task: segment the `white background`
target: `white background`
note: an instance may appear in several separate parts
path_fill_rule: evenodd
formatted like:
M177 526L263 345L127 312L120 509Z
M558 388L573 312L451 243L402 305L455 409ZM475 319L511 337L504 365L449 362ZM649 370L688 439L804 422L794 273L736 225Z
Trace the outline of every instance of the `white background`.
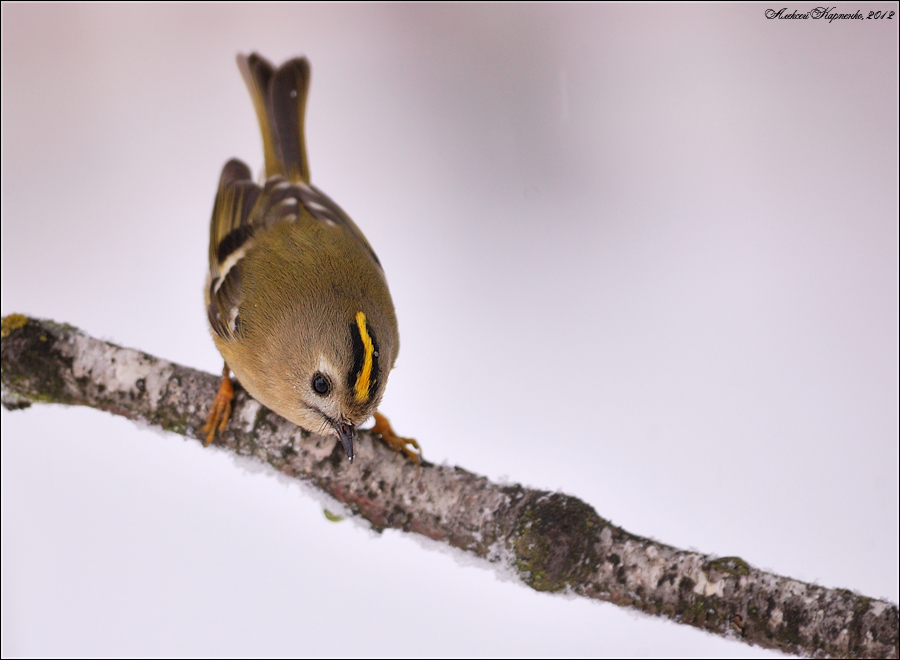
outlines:
M214 373L222 367L205 325L202 297L210 213L220 167L235 155L257 170L263 161L255 117L233 56L256 49L274 61L306 53L313 71L307 126L313 181L346 209L366 233L386 268L400 323L402 348L383 406L399 431L419 438L427 456L489 476L574 494L629 531L718 555L735 555L780 574L898 601L898 21L769 21L762 6L195 6L14 5L2 4L2 310L66 321L96 335ZM758 650L600 603L537 594L392 530L379 536L352 522L330 524L309 492L220 452L92 410L38 406L2 417L2 655L653 655L746 656Z

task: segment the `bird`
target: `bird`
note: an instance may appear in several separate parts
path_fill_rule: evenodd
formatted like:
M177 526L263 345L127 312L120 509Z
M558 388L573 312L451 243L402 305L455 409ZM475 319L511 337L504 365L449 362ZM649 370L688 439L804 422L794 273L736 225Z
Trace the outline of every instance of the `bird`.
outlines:
M207 446L227 426L234 394L230 372L256 401L312 433L337 436L352 463L358 427L374 416L374 430L389 445L417 462L422 452L416 440L398 437L378 409L399 350L399 335L395 310L381 262L360 229L334 201L311 184L305 137L305 112L310 79L310 61L298 56L276 67L257 53L237 55L237 64L252 98L263 142L264 174L257 185L248 166L238 159L229 160L222 168L210 223L209 266L204 295L211 336L225 362L222 380L203 428Z

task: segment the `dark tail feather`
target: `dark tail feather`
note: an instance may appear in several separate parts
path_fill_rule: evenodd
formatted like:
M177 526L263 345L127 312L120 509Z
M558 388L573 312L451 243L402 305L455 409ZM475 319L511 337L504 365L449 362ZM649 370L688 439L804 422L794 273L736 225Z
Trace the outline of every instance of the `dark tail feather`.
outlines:
M276 72L270 88L270 110L277 133L281 161L290 180L310 183L310 174L306 150L304 129L306 102L310 77L310 69L308 61L304 58L297 58L284 63Z
M253 99L262 135L267 177L281 175L294 182L310 183L310 175L305 143L304 126L306 101L310 76L309 62L304 58L297 58L287 61L275 70L271 64L255 52L248 56L238 55L237 62Z

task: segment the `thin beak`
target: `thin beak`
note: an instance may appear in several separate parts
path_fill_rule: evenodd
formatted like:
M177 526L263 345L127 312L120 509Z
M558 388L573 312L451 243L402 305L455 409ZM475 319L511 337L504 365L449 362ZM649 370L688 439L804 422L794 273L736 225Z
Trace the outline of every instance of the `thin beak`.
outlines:
M334 426L337 433L347 454L349 461L352 462L354 455L353 446L353 442L356 436L356 429L354 426L340 422L336 422Z

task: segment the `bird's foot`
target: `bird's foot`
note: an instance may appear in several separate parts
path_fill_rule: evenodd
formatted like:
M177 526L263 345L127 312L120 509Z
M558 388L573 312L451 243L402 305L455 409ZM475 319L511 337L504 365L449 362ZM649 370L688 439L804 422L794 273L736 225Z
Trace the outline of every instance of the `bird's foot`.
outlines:
M418 443L415 439L401 437L396 434L392 428L388 419L377 411L374 415L375 424L371 431L379 435L384 443L397 452L401 452L407 456L413 463L420 464L422 457L422 450Z
M234 392L232 384L229 376L230 371L226 363L223 372L223 376L217 393L214 399L206 422L200 430L207 435L204 444L207 447L213 440L217 431L223 432L230 417Z

